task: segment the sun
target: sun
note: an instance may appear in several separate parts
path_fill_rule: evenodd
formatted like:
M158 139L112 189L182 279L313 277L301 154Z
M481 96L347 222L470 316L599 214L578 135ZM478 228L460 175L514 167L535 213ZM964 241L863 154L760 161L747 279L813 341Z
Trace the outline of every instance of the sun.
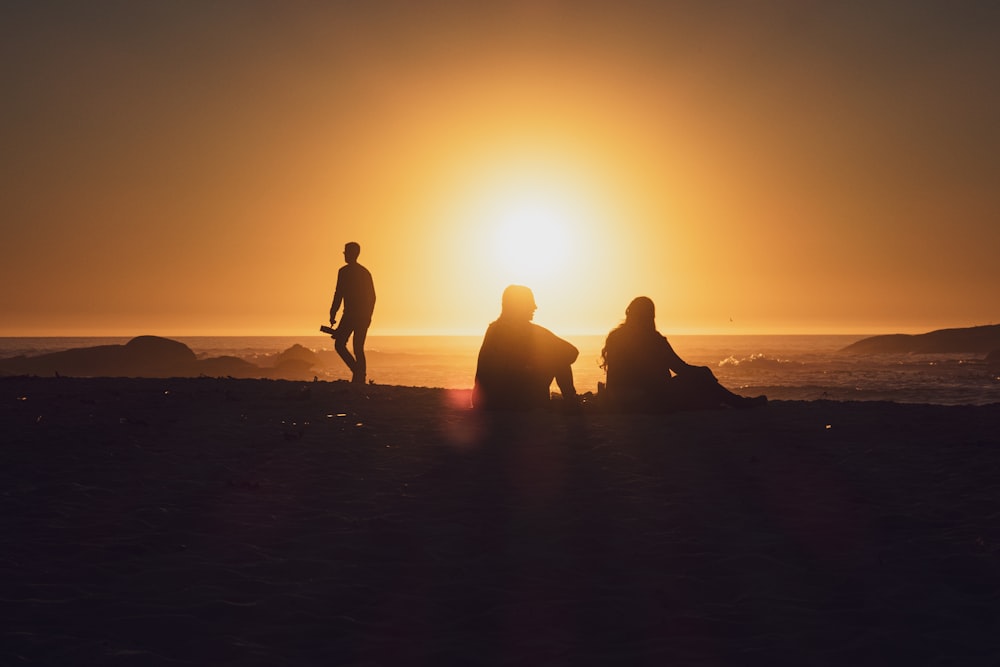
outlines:
M552 165L522 165L504 165L508 168L481 180L470 191L470 200L463 216L469 236L465 251L474 253L474 273L495 285L522 284L537 289L557 290L570 276L577 275L595 262L593 242L601 207L596 204L593 189L584 186L581 178L570 168L561 169Z
M602 173L584 160L563 156L545 158L533 155L491 159L478 169L468 168L459 177L449 181L441 213L433 216L438 233L431 238L446 239L447 254L435 270L440 272L441 290L461 315L474 323L495 315L494 309L502 291L507 285L518 284L531 288L540 309L539 316L548 325L587 329L587 319L600 307L600 300L615 290L618 279L615 270L624 255L618 229L629 212L619 191L597 176ZM436 253L440 246L428 245Z
M507 277L508 282L526 284L545 282L553 276L565 275L569 260L573 255L580 231L572 212L572 203L555 195L529 191L509 195L495 205L491 219L487 221L487 232L490 238L490 253L496 270Z

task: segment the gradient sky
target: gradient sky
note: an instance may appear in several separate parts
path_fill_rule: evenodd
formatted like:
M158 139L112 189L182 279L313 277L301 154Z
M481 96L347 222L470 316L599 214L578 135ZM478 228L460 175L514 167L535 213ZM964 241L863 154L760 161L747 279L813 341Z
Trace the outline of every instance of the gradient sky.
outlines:
M312 334L327 315L344 242L358 240L380 297L371 334L481 332L498 313L501 288L512 281L533 286L539 306L536 321L561 333L605 332L621 320L627 301L642 293L655 299L660 329L667 333L911 332L998 322L1000 270L1000 4L993 2L379 2L0 2L0 225L0 335L198 335Z

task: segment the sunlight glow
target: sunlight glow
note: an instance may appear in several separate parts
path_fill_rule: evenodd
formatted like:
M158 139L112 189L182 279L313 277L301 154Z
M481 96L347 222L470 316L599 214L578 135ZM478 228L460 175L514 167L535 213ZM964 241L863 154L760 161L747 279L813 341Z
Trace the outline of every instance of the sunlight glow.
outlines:
M606 177L606 161L571 150L520 149L479 151L473 158L459 160L461 176L447 182L437 195L440 209L428 217L447 240L458 272L438 274L442 286L436 290L450 295L456 322L476 333L498 314L502 290L509 284L524 284L533 290L538 308L535 321L565 332L598 330L592 322L610 319L606 303L614 304L611 311L617 316L628 293L619 293L616 268L625 255L616 228L633 216L614 180ZM441 249L429 246L431 254Z
M495 211L495 217L487 222L488 232L492 238L492 254L496 264L496 269L510 277L511 282L530 284L556 276L564 274L575 243L575 235L579 233L579 227L574 225L574 216L571 210L571 202L559 201L557 197L535 192L511 196L508 200L501 202Z

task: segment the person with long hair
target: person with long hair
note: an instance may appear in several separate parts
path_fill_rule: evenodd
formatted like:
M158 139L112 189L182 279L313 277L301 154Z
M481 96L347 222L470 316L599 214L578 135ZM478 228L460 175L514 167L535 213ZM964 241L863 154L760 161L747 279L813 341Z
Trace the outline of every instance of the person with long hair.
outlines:
M768 400L763 396L750 398L737 395L721 385L708 367L691 365L682 360L665 337L656 329L654 302L647 297L641 296L634 299L627 308L625 321L608 334L602 353L602 366L606 373L606 400L613 409L660 412L721 407L725 406L744 408L765 405Z

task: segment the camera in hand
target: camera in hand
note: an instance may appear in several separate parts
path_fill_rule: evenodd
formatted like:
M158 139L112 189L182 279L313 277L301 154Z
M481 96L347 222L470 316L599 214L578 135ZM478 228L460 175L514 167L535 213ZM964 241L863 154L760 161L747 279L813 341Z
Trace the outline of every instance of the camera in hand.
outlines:
M336 333L336 330L330 326L322 325L320 327L320 332L328 334L332 336Z

